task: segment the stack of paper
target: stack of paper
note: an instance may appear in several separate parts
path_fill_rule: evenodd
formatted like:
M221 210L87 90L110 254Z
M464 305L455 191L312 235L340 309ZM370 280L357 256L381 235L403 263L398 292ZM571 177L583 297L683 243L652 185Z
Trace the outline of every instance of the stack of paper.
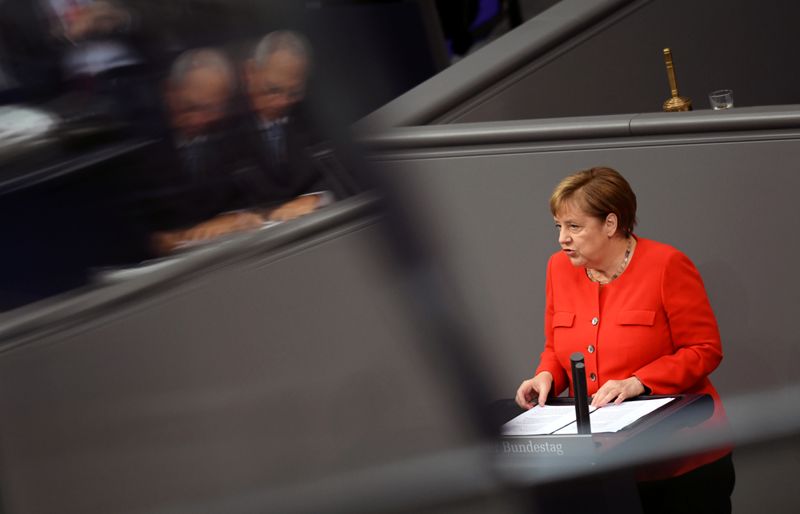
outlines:
M548 405L544 407L536 406L503 425L502 434L506 436L513 436L577 434L576 414L574 405ZM610 404L600 408L590 408L591 433L617 432L657 409L667 404L676 398L663 398L622 402L620 405Z

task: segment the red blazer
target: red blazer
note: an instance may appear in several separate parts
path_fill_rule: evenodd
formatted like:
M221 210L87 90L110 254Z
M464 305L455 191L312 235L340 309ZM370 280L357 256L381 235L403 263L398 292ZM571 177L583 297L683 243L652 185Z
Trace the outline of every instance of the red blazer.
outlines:
M715 405L713 417L691 431L726 422L722 403L708 376L722 360L720 335L701 277L691 261L672 246L637 237L637 245L625 272L611 283L601 286L588 278L583 267L574 267L563 252L555 253L549 260L546 280L545 345L536 373L548 370L554 377L552 394L557 395L568 386L572 389L569 373L571 353L582 352L585 359L588 391L592 395L605 381L626 379L634 375L655 394L699 393L712 395ZM658 473L658 478L678 475L724 456L730 449L725 449L676 462L671 468Z

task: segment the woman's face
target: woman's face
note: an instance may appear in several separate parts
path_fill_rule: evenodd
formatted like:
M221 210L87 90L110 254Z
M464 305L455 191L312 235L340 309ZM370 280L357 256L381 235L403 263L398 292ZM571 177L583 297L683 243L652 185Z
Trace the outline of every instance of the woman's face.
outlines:
M573 266L582 266L591 268L600 267L605 263L605 259L610 248L611 237L616 231L616 218L613 214L603 220L590 215L585 212L573 201L567 201L554 218L558 234L558 242L564 252L569 258Z

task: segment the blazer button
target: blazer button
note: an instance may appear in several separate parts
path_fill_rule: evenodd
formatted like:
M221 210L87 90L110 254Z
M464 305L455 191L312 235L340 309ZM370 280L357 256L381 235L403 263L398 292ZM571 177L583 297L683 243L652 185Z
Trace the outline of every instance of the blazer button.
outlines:
M587 351L591 354L592 353L594 353L595 349L596 348L592 345L590 345L587 347Z
M599 323L599 319L598 317L594 317L593 319L592 317L591 323L594 327L595 326Z
M596 374L592 372L589 376L590 380L594 382L597 378Z

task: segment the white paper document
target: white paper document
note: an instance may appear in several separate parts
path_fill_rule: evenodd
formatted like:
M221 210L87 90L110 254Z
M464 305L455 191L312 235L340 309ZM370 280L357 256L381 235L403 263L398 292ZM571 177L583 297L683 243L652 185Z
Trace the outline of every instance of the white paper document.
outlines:
M536 406L504 424L501 431L504 436L519 436L556 434L554 435L577 434L577 425L574 405L548 405L544 407ZM617 432L675 399L676 398L659 398L624 402L618 405L610 404L598 409L590 407L591 433Z
M543 408L537 404L529 410L511 420L503 425L502 430L503 435L544 435L551 434L568 424L576 421L575 408L573 405L547 405Z

